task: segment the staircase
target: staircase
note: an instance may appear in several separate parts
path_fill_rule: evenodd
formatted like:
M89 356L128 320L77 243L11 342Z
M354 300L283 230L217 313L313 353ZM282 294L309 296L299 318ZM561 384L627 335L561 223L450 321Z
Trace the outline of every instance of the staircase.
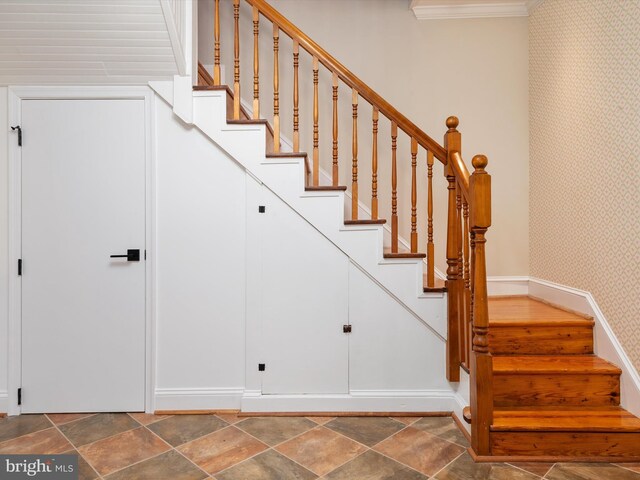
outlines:
M593 320L562 310L527 297L488 298L484 236L491 225L491 178L485 170L487 158L481 155L473 157L471 174L460 153L462 140L456 116L447 119L443 146L433 140L263 0L245 0L252 12L253 37L241 39L253 42L253 112L244 109L240 99L240 0L233 0L233 34L233 86L221 85L220 8L230 8L229 2L215 0L214 36L215 64L212 76L201 64L194 96L194 123L237 159L248 157L248 150L233 151L232 142L225 143L223 136L251 143L250 138L240 136L259 127L265 151L256 152L257 162L240 161L309 221L447 341L446 376L450 382L459 382L462 370L470 374L470 405L464 416L471 425L472 453L479 462L499 459L551 461L559 460L626 461L640 459L640 419L620 407L620 368L594 355ZM331 183L323 186L320 181L318 137L318 72L321 65L330 71L333 84L333 139ZM371 218L359 218L358 175L358 102L363 100L372 105ZM447 207L446 282L439 280L435 274L433 234L433 159L441 161L447 182ZM293 43L293 139L291 152L282 152L279 101L279 48L281 37L289 37ZM389 240L383 248L385 219L378 216L378 121L383 117L391 122L391 211ZM313 67L313 153L300 152L298 102L298 64L301 50L311 55ZM404 251L399 234L397 164L397 134L408 135L411 146L411 197L410 242ZM338 85L341 81L350 88L353 111L352 170L351 185L340 185L338 174ZM273 117L268 121L260 116L258 35L261 19L272 23L273 51ZM425 150L428 196L425 253L419 252L416 189L418 149ZM437 315L423 302L432 294L447 294L447 315L440 324ZM226 108L225 119L211 119L218 98ZM350 217L343 218L347 190L351 197ZM300 182L301 193L291 186ZM205 97L215 91L218 97Z

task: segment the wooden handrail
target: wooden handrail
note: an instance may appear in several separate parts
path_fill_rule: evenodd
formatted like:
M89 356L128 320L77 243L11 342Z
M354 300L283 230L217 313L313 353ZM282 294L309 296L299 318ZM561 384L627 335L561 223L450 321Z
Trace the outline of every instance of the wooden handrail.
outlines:
M456 151L452 151L450 154L451 166L459 186L464 197L469 201L469 188L470 174L468 169L461 156L460 152Z
M337 74L347 85L358 92L360 96L366 100L390 120L396 123L398 127L408 135L413 138L424 148L433 152L434 156L444 164L447 164L447 153L441 145L424 132L383 98L369 87L360 79L309 37L264 0L246 0L249 4L258 8L261 14L279 27L285 34L291 38L333 73Z

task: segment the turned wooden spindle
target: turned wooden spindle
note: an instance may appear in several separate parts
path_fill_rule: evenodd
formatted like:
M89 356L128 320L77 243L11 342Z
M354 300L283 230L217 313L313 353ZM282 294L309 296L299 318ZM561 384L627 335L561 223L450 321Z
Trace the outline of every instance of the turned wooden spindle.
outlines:
M485 170L488 162L486 157L482 155L476 155L472 161L474 172L471 176L469 188L470 194L470 226L475 235L474 297L473 335L470 380L471 389L470 396L470 404L473 425L472 434L472 446L477 455L489 455L491 450L490 445L490 427L493 422L493 370L488 338L489 330L488 299L487 288L485 246L485 233L491 225L491 178Z
M433 289L435 282L434 248L433 237L433 193L432 189L434 156L432 152L428 149L427 154L428 180L428 223L427 234L428 238L427 241L427 286Z
M318 58L314 56L313 59L313 83L314 87L313 100L313 122L314 120L313 129L313 186L319 186L319 152L318 147L319 139L318 116L319 116L318 95L318 75L319 65Z
M460 364L467 368L465 361L466 349L466 323L464 303L464 298L463 261L463 230L462 201L461 186L456 181L456 235L457 257L458 275L456 281L458 285L456 290L458 294L458 327L460 334L458 339L460 352Z
M299 42L294 39L293 52L294 82L293 93L293 151L298 154L299 151L299 85L298 81L299 67Z
M464 346L462 358L464 363L467 368L469 367L470 352L471 346L470 342L471 334L471 291L470 268L469 229L469 206L466 198L463 198L463 258L464 256L463 267L464 295L463 301L464 303Z
M352 169L352 220L358 220L358 134L357 130L358 102L358 92L353 88L352 93Z
M220 0L215 0L214 27L214 85L220 85L221 83L220 60L221 62L220 53L220 26L219 3Z
M411 171L412 175L411 180L411 232L410 237L411 253L417 253L418 249L417 218L417 160L418 144L416 138L411 138Z
M234 120L240 120L240 51L239 28L239 12L240 0L233 0L234 22L234 101L233 116Z
M253 77L253 119L260 119L259 92L259 10L255 5L253 8L253 30L254 46L253 69L254 74Z
M273 38L274 60L274 79L273 77L274 91L273 107L274 117L274 122L273 126L274 130L274 153L280 153L280 126L279 103L279 62L278 58L279 54L279 26L273 23Z
M333 83L332 88L333 114L333 125L332 164L332 182L333 186L339 186L338 153L338 81L339 79L337 73L333 72L332 79Z
M458 266L458 251L457 247L458 229L458 220L456 204L456 181L455 172L452 165L453 163L452 152L461 152L461 136L457 129L459 122L457 117L452 116L447 119L446 123L448 130L444 139L444 146L447 152L448 161L445 166L444 173L448 183L448 210L446 251L447 273L446 285L447 291L448 317L448 340L446 345L447 353L447 379L452 382L457 382L460 378L460 365L461 355L459 338L461 334L460 327L458 280L459 271Z
M378 197L377 193L378 185L377 175L378 165L378 132L379 112L378 108L374 106L373 109L372 120L373 124L372 139L373 144L372 147L372 189L371 212L371 216L372 220L378 220Z
M392 195L391 235L391 249L392 253L398 253L398 226L397 203L397 136L398 128L396 122L392 122L391 127L392 151L392 173L391 177Z

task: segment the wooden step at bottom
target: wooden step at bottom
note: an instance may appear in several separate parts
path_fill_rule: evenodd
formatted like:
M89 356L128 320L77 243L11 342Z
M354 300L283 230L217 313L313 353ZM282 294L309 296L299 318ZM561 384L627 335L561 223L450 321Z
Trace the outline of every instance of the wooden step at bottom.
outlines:
M493 423L491 431L528 431L599 432L635 432L640 433L640 419L623 408L614 406L612 407L566 407L562 408L554 407L523 407L510 409L506 408L495 409Z
M383 255L385 259L419 259L427 257L425 253L414 253L406 251L402 251L394 253L391 252L390 249L385 249L384 253Z
M344 186L336 186L321 185L317 186L306 186L305 189L307 191L346 191L348 187Z
M495 406L550 406L554 405L613 406L619 405L620 393L620 368L598 357L586 355L562 355L558 356L493 356L493 386Z
M345 220L345 225L382 225L386 223L386 219L361 219L357 220Z
M432 287L428 287L427 274L423 274L423 291L426 293L441 293L446 292L446 287L445 280L439 278L435 278L434 284Z

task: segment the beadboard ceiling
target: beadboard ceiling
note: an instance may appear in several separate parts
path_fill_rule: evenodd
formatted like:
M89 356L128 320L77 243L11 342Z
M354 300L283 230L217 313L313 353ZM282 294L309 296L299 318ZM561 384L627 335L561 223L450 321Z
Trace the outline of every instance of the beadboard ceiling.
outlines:
M143 84L151 80L171 78L178 70L160 0L0 0L0 85L29 84Z

